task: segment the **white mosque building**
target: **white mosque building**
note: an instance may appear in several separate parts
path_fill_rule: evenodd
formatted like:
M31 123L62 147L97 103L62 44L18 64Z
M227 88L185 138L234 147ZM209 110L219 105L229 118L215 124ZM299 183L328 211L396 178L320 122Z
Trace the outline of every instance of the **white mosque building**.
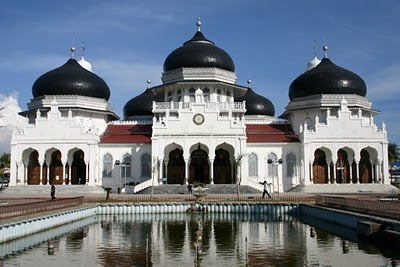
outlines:
M276 117L274 105L266 98L258 94L249 81L245 86L236 84L235 64L230 55L204 36L198 19L196 34L180 47L172 51L166 58L163 65L162 84L152 87L149 80L147 89L127 102L123 109L123 119L118 118L109 103L110 89L105 81L91 71L91 65L83 58L78 62L73 55L65 64L40 76L33 85L31 102L27 104L28 109L19 114L25 118L25 125L13 132L11 144L11 169L10 186L29 185L71 185L112 187L114 192L128 184L135 185L135 192L151 186L200 182L208 184L242 184L261 189L259 182L266 180L270 184L272 192L287 192L297 187L318 184L328 187L335 186L341 188L371 184L390 184L388 168L388 142L385 124L380 128L374 123L374 118L379 112L372 109L372 104L367 98L366 84L357 74L336 65L328 58L328 48L324 46L324 57L321 61L315 57L307 66L307 70L299 75L289 86L289 102L282 115Z

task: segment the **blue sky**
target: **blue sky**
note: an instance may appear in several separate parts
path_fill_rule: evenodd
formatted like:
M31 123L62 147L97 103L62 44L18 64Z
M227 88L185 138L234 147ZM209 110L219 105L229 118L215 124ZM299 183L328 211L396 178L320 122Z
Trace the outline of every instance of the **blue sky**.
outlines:
M39 76L64 64L69 58L73 39L77 50L76 57L80 58L80 47L83 41L86 48L85 57L92 65L93 71L105 80L111 89L110 102L115 112L121 117L124 104L129 100L145 90L148 78L152 81L152 86L160 84L163 63L168 54L192 37L196 30L196 18L201 17L202 31L206 37L230 54L236 64L237 84L246 85L248 79L252 79L252 89L274 102L277 117L282 114L289 101L288 90L291 82L304 71L307 63L313 56L313 42L317 42L319 59L323 57L322 48L325 42L329 48L329 57L335 64L359 74L367 84L367 97L373 104L373 108L382 112L374 119L379 127L386 122L390 142L400 143L399 99L400 73L400 19L400 0L374 1L329 1L306 0L288 1L249 0L245 1L228 0L224 1L172 1L28 1L2 0L0 10L1 39L0 48L2 55L0 62L0 104L11 103L17 97L19 106L25 111L32 96L32 85ZM15 109L10 109L2 114L4 123L9 127L13 120L6 120ZM3 142L11 134L3 127L0 132ZM7 145L0 146L0 153L7 149Z

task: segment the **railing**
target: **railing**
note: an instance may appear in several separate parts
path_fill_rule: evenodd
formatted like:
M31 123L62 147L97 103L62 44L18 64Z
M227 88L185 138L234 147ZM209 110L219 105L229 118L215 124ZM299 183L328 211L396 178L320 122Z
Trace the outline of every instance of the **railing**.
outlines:
M364 214L383 217L393 219L399 220L400 216L400 201L384 200L361 198L339 197L328 196L324 196L318 195L316 198L316 204L318 205L350 211L355 212L359 212Z
M0 206L0 220L13 217L21 216L38 213L39 212L43 212L52 211L57 209L61 209L69 207L73 207L82 205L84 197L72 197L70 198L38 201L30 203L25 203L9 205Z
M222 102L218 103L210 102L206 102L205 101L207 110L244 110L245 108L245 102ZM170 110L187 109L191 109L191 105L195 104L197 103L185 102L153 102L153 109L158 110Z
M201 201L205 202L228 203L263 203L267 204L272 203L305 204L315 204L315 195L303 195L271 194L272 198L261 198L262 194L209 194ZM196 197L191 194L126 194L128 195L120 194L110 194L108 201L104 195L99 195L85 196L84 201L86 203L114 202L123 203L135 203L158 202L173 202L196 201Z

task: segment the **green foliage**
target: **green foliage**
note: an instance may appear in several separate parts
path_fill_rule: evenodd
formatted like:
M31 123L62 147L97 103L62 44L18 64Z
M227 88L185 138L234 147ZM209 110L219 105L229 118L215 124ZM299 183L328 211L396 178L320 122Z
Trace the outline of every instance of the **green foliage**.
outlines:
M388 154L389 162L396 162L400 160L400 149L396 143L389 143L388 148Z
M198 182L194 182L193 185L195 187L205 187L207 184L206 183Z
M10 162L11 154L9 153L3 153L2 157L1 155L0 158L0 168L2 169L6 167L9 167L10 166Z

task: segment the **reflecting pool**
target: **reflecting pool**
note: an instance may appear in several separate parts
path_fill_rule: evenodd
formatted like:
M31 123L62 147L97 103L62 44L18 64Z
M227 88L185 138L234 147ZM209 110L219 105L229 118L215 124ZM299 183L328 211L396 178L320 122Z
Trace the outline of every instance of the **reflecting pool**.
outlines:
M138 214L100 215L74 223L73 230L64 225L65 230L53 229L54 235L41 233L43 239L36 235L20 239L18 244L0 244L0 254L3 266L122 266L225 266L229 267L238 266L391 266L391 262L398 253L389 249L381 249L359 241L355 232L348 229L336 229L337 227L311 220L304 221L288 215L280 216L256 214L212 213L197 214L176 213L172 214ZM22 244L28 244L24 248ZM14 251L10 251L12 246Z

